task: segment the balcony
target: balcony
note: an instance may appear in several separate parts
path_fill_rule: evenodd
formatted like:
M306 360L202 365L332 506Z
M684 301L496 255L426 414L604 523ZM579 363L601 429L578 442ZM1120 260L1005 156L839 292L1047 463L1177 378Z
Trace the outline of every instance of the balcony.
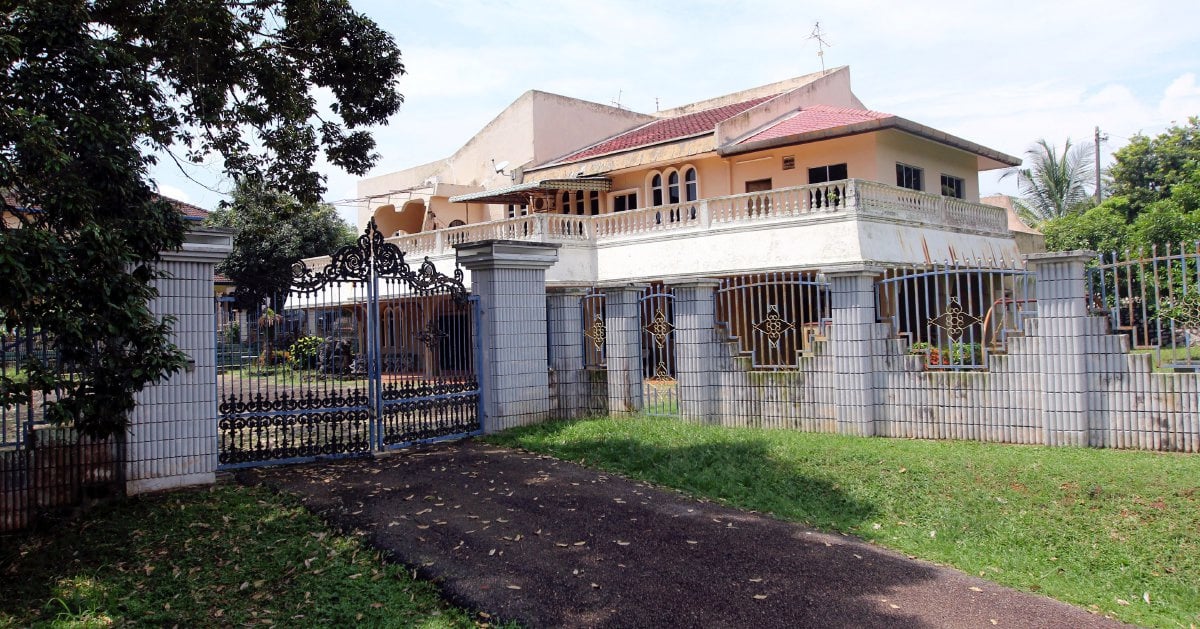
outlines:
M1009 259L1019 257L1004 209L862 180L849 180L719 197L598 216L582 216L544 213L390 238L412 260L427 256L434 260L454 258L454 245L494 239L560 243L560 263L548 273L549 281L562 283L629 280L722 274L765 269L814 268L836 264L868 262L911 264L964 258Z

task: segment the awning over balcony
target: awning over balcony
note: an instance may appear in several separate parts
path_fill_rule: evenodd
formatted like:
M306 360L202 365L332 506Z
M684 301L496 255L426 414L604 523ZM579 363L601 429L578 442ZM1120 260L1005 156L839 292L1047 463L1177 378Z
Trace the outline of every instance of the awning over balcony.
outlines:
M537 209L536 199L550 199L562 191L593 191L606 192L610 190L612 183L608 177L582 177L565 179L550 179L527 182L507 187L449 197L449 201L453 203L512 204L527 204Z

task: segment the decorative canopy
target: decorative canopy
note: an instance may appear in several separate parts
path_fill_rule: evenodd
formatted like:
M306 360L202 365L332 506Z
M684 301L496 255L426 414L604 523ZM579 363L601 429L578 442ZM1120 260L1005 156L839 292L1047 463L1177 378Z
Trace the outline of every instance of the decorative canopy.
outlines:
M512 204L526 204L535 209L541 209L537 203L539 199L543 200L542 205L547 205L545 201L551 199L560 191L593 191L606 192L611 189L611 179L604 177L582 177L565 179L549 179L522 183L507 187L460 195L450 197L449 201L453 203Z

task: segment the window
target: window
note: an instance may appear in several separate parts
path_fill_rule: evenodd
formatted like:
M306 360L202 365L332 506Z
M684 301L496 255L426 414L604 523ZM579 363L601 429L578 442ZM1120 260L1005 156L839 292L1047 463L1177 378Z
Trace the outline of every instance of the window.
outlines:
M846 163L837 164L817 167L808 169L808 180L810 184L815 184L843 180L848 178L848 171Z
M563 214L569 214L571 209L571 192L563 192L560 198L560 212Z
M454 219L456 220L451 221L449 225L450 228L458 227L466 225L464 221L459 219Z
M680 193L680 180L678 171L671 171L668 176L668 203L673 204L679 203L681 198Z
M583 191L575 191L575 213L578 215L583 215L585 207L585 200Z
M923 169L901 163L897 163L896 168L897 182L897 186L919 191L924 190L923 177Z
M638 205L637 200L637 191L632 191L613 195L613 213L637 209Z
M658 206L663 204L663 182L661 174L655 173L651 181L651 190L652 206Z
M962 199L964 197L964 179L944 174L941 174L941 195L951 197Z
M685 200L689 202L698 200L698 178L696 168L689 168L684 171L685 193Z
M782 160L782 170L791 170L795 168L795 156L784 156Z
M772 189L772 181L769 177L765 179L753 180L745 182L745 192L749 193L767 191Z
M590 214L595 216L600 214L600 196L598 191L591 191L589 194L589 198Z
M507 204L507 217L511 219L520 216L524 216L528 214L528 204L522 204L518 205L512 204Z

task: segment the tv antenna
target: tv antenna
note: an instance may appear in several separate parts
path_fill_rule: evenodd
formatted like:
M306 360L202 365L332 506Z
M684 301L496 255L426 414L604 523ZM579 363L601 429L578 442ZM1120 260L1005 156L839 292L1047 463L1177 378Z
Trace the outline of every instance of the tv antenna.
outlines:
M619 109L623 108L621 104L621 99L623 90L619 90L616 98L611 101L613 106Z
M831 47L831 45L822 38L824 34L821 30L819 21L817 21L811 34L805 39L812 40L816 40L818 47L818 52L817 54L820 60L822 71L823 74L826 71L824 59L824 47Z

